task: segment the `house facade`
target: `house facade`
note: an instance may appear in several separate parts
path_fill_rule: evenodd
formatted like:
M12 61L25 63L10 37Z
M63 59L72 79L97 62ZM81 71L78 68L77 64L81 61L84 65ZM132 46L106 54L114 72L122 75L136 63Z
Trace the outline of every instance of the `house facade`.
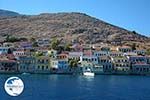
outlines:
M120 56L116 57L112 57L111 59L113 64L114 69L114 73L119 74L129 74L130 72L130 63L128 58L124 56Z
M36 61L35 57L27 56L20 56L19 59L19 64L18 68L20 73L34 73L35 71L36 65Z

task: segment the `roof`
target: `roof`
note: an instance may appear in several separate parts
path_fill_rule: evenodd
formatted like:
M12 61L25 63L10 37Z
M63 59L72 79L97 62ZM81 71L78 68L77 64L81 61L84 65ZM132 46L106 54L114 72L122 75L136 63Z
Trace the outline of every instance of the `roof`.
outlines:
M18 62L15 60L0 60L0 62Z
M127 48L131 49L131 47L127 46L118 46L118 48Z
M138 62L132 65L149 65L150 67L150 64L149 64L142 62Z

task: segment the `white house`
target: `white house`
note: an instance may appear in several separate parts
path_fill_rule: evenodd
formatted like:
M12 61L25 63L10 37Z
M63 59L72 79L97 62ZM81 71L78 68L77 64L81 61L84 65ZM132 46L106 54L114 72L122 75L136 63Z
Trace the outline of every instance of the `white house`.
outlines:
M0 54L7 54L10 48L8 47L0 47Z
M129 59L125 56L120 56L116 57L111 57L112 63L113 63L114 71L117 73L122 74L126 74L124 73L128 74L130 71L130 64Z
M26 55L25 50L21 49L19 50L15 50L13 51L13 55L17 58L21 56L25 56Z
M111 59L111 57L107 56L101 56L103 57L99 57L99 64L104 66L103 67L104 72L112 72L113 70L113 65Z
M98 64L98 57L92 55L90 56L80 56L80 62L85 61L90 62L94 64Z
M130 56L128 57L131 63L131 64L142 63L147 63L147 57L145 56Z
M125 53L126 52L131 52L132 50L132 48L128 46L120 46L122 47L117 47L116 49L117 51Z
M109 52L108 55L112 57L124 56L125 55L121 52L113 51L111 52Z
M69 52L68 57L70 59L80 60L80 56L83 56L83 52Z
M50 40L45 38L43 39L39 39L36 41L38 45L38 46L42 47L51 45L50 44Z
M137 64L132 64L132 74L150 74L150 64L142 63L135 63Z

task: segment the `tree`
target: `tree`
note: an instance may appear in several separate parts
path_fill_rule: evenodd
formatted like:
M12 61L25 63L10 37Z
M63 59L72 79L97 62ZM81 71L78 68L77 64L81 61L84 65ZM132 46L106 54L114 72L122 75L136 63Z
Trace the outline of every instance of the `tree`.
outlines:
M25 38L20 38L13 36L7 35L5 39L5 42L16 42L24 40L23 41L28 40Z
M146 52L146 55L150 55L150 50L149 48Z
M34 47L38 47L38 46L37 42L33 42L32 46Z
M69 59L69 64L71 68L76 68L78 64L78 60L71 59L70 61Z
M71 50L70 46L72 45L68 43L67 43L64 48L64 50L69 51Z
M33 37L31 37L30 40L31 42L35 42L37 40Z
M44 56L42 52L36 52L35 55L37 57Z
M137 34L137 32L136 31L132 31L132 33Z
M55 50L59 49L58 48L58 45L61 43L56 39L53 39L51 43L51 48Z

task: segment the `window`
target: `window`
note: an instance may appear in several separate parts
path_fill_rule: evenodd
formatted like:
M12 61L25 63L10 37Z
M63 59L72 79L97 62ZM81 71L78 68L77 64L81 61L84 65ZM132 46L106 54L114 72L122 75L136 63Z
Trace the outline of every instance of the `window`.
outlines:
M48 63L48 59L47 58L46 63Z
M46 69L48 69L48 66L46 66Z
M44 66L42 66L42 70L44 70Z

